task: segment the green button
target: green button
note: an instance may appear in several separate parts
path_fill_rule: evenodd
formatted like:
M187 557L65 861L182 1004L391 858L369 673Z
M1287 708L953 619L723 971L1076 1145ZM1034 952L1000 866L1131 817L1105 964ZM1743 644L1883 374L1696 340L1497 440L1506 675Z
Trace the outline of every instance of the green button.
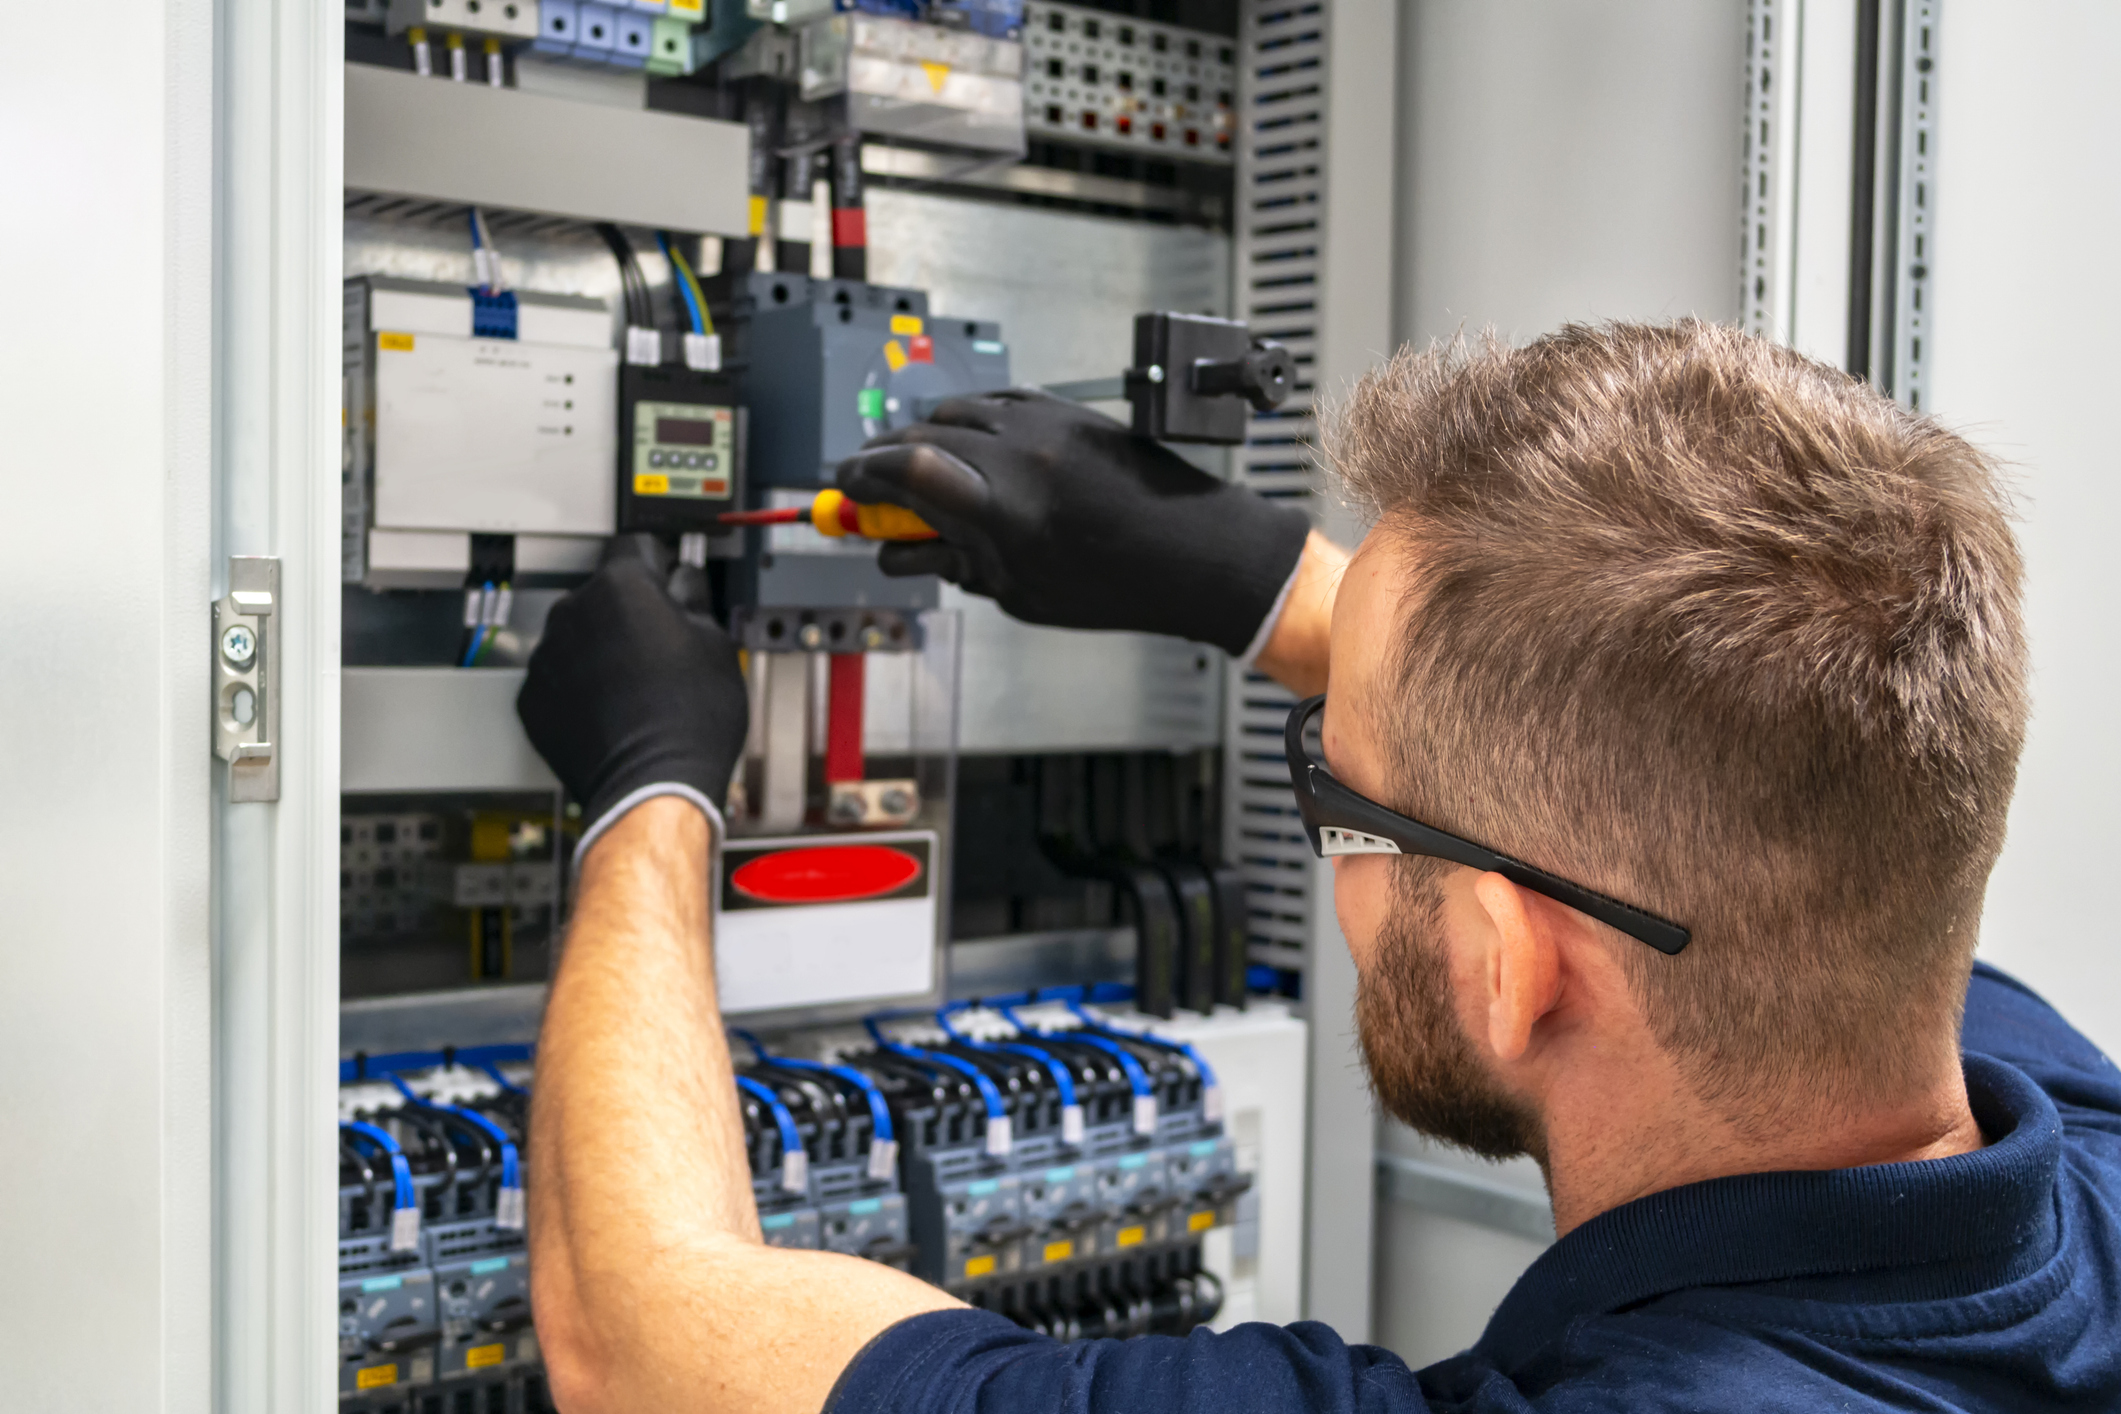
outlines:
M864 388L859 391L857 402L859 416L869 420L881 420L885 417L884 392L881 388Z

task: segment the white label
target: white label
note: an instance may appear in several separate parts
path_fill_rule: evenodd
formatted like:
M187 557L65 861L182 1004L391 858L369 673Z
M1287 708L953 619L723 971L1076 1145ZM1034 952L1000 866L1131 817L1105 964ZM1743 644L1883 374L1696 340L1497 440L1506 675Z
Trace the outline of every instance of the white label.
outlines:
M491 611L491 616L487 621L489 626L499 628L508 625L512 611L512 587L506 583L497 588Z
M1158 1105L1154 1095L1137 1095L1134 1100L1133 1115L1133 1127L1136 1134L1148 1136L1154 1135L1157 1129L1158 1113Z
M988 1117L986 1129L986 1151L990 1156L1007 1157L1012 1149L1012 1126L1010 1118L1006 1115Z
M416 1207L394 1208L391 1229L391 1251L411 1251L418 1249L420 1233L420 1210Z
M466 599L463 620L463 626L467 629L476 628L480 622L482 599L482 591L476 587L466 590Z
M807 1152L799 1147L784 1153L783 1168L781 1184L784 1190L798 1194L807 1193Z
M499 1192L496 1203L495 1226L501 1230L522 1231L526 1225L525 1194L521 1187L503 1187Z
M1063 1107L1061 1121L1061 1137L1063 1143L1078 1145L1083 1142L1085 1135L1085 1122L1083 1108L1078 1104L1071 1104Z
M685 333L682 341L684 363L694 371L711 372L719 371L722 365L721 342L718 334Z
M1203 1118L1210 1122L1220 1122L1224 1115L1224 1105L1222 1091L1220 1085L1209 1085L1204 1088L1203 1097Z
M627 364L653 366L660 364L662 357L661 333L658 329L636 326L628 326L626 333L625 357Z
M898 1145L895 1140L874 1140L870 1146L867 1170L868 1177L873 1180L883 1181L891 1179L894 1175Z

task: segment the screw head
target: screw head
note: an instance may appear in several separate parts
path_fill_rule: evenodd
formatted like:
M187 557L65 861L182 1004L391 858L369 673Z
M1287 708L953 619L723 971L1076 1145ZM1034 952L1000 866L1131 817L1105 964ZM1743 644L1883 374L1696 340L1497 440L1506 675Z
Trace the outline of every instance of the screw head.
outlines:
M860 636L860 641L865 649L876 649L882 646L885 641L885 635L881 628L873 624L864 628Z
M830 802L828 816L835 821L846 823L860 823L864 814L864 806L859 796L849 794L837 797Z
M239 670L247 668L254 659L256 651L256 638L253 630L246 625L236 624L228 627L221 636L220 645L222 656L231 668Z
M814 622L803 624L798 634L798 640L805 649L816 649L821 646L824 636L822 626Z
M901 788L889 788L880 793L878 803L883 811L892 815L905 815L913 809L913 800L910 793Z
M1161 384L1165 379L1165 371L1161 365L1152 364L1146 371L1147 380L1153 384Z

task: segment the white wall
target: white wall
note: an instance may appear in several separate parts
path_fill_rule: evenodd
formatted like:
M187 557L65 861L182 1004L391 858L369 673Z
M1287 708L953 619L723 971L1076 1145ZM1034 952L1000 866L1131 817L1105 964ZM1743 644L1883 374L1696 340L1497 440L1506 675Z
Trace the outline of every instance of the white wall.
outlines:
M7 338L0 349L0 1073L7 1151L0 1187L0 1246L13 1279L0 1285L0 1404L17 1410L119 1411L206 1410L211 1371L207 723L212 7L197 0L119 0L98 14L94 58L84 54L79 16L59 6L18 10L0 57L0 181L9 209L0 226L0 267L9 272Z
M2121 9L2100 0L2017 0L1945 6L1939 40L1935 284L1931 395L1938 415L2013 464L2021 494L2034 662L2034 716L2005 854L1990 889L1982 954L2040 989L2109 1053L2121 1053L2121 948L2115 947L2109 885L2121 840L2121 734L2115 730L2121 686L2121 622L2113 577L2113 532L2121 517L2112 414L2121 382L2121 279L2114 264L2121 205L2111 146L2121 106L2110 57L2121 48Z
M1411 0L1402 8L1395 337L1419 342L1489 325L1522 342L1569 320L1598 318L1737 317L1744 0L1635 0L1623 6L1576 0ZM1388 1202L1379 1210L1374 1337L1413 1361L1425 1363L1468 1345L1518 1274L1541 1250L1538 1244ZM1430 1162L1482 1169L1388 1123L1380 1147ZM1499 1173L1503 1182L1538 1192L1537 1169L1522 1160Z

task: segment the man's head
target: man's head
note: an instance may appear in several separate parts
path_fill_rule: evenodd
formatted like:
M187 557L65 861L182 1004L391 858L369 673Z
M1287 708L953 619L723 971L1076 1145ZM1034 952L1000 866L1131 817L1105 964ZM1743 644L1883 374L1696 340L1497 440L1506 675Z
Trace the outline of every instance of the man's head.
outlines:
M1360 1017L1374 1084L1386 1106L1418 1127L1485 1153L1543 1152L1537 1065L1572 1034L1607 1048L1635 1044L1741 1131L1784 1124L1798 1107L1858 1114L1888 1105L1950 1064L1985 884L2002 841L2026 711L2019 558L1993 468L1971 445L1837 372L1725 327L1686 323L1571 327L1521 350L1489 345L1404 355L1361 382L1331 428L1327 449L1347 487L1378 519L1339 594L1325 730L1328 760L1345 783L1398 810L1683 925L1693 941L1670 957L1503 880L1432 860L1368 856L1341 860L1336 895L1361 976Z

